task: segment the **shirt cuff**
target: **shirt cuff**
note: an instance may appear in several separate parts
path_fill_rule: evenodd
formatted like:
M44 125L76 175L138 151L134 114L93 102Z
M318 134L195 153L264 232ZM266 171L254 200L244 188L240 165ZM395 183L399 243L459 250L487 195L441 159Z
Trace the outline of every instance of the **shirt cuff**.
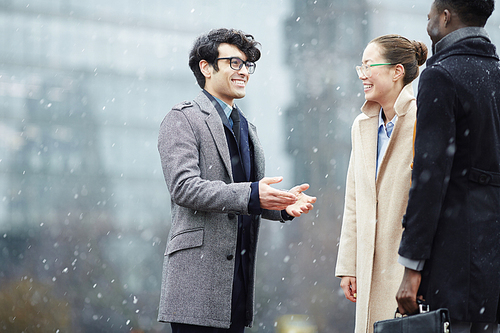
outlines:
M249 214L254 215L261 215L263 210L260 206L259 187L259 182L254 182L250 184L251 188L251 192L249 201L248 206L248 210Z
M425 260L418 260L410 259L400 256L398 258L398 263L399 263L407 268L417 271L422 271L425 263Z

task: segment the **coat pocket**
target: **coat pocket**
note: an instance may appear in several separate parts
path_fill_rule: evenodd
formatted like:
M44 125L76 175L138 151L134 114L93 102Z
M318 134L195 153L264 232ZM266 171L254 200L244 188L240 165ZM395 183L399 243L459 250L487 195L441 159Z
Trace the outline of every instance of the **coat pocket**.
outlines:
M167 246L165 255L169 255L180 250L188 249L202 246L203 242L203 238L204 230L203 228L197 228L195 229L191 229L182 231L174 235L170 240Z

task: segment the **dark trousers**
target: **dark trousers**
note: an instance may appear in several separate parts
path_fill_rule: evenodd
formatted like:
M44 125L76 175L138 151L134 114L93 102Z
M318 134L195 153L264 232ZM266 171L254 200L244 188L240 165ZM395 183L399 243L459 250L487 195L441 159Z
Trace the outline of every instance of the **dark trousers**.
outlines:
M246 318L245 314L246 306L246 292L244 287L243 272L240 264L238 270L238 271L235 275L233 286L231 317L231 325L229 329L216 328L212 327L201 326L175 323L171 323L172 333L243 333L244 331Z

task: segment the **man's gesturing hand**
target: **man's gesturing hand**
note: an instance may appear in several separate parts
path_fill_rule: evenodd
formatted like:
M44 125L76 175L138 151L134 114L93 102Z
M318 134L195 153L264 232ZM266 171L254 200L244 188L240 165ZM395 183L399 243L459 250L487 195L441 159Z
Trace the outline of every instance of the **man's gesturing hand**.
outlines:
M295 195L297 199L295 203L287 207L286 208L286 212L291 216L298 217L302 214L307 214L313 207L312 203L316 202L316 197L312 197L303 193L303 192L309 188L309 184L303 184L294 187L288 192Z
M297 197L293 193L285 191L275 189L269 185L278 183L282 181L284 177L266 177L259 181L259 189L260 207L264 209L273 210L282 210L291 205L297 202Z

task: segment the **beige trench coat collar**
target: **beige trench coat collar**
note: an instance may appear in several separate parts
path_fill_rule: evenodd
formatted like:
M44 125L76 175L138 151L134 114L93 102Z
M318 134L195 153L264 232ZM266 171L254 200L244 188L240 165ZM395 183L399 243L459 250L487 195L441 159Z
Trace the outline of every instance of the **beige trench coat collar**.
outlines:
M378 127L376 123L378 123L378 117L381 107L380 103L366 101L360 110L368 117L359 122L360 130L362 134L361 139L362 151L364 151L364 164L367 170L367 174L373 174L373 182L370 183L373 194L376 194L377 187L380 177L375 180L377 157L377 139ZM411 82L403 88L395 103L394 108L398 118L404 117L410 108L410 105L415 99ZM389 146L380 166L379 175L383 174L383 172L387 164L388 155L391 150L392 142L396 140L389 140ZM399 134L401 128L396 125L391 137L396 138Z

